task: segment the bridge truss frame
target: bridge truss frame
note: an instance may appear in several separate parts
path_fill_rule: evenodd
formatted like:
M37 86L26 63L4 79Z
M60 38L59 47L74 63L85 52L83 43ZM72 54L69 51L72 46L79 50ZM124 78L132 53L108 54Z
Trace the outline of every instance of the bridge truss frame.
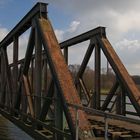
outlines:
M81 93L78 89L82 88L88 104L93 110L91 112L106 116L107 113L95 111L98 110L107 111L109 103L115 94L118 87L121 87L121 92L116 97L116 113L120 115L125 115L129 112L126 111L126 96L128 96L136 111L135 115L140 116L140 93L133 81L109 42L106 36L105 27L99 27L58 44L57 40L53 32L53 30L47 16L47 4L41 3L37 3L31 10L13 29L0 43L0 107L0 113L21 128L30 135L36 139L49 139L45 134L51 135L53 132L53 138L62 139L65 137L69 139L75 139L76 135L76 117L75 113L78 107L78 114L80 115L79 124L80 135L82 135L84 131L88 131L90 127L85 110L89 111L88 108L83 108L78 93ZM68 48L72 46L88 40L90 43L74 82L72 79L70 73L66 64L68 64ZM113 69L116 75L116 81L112 87L102 106L100 101L101 91L101 83L100 79L101 73L101 50L102 50ZM83 75L89 60L92 54L95 48L95 91L92 96L89 94L83 79ZM19 37L31 27L31 30L26 52L25 58L21 60L18 59L19 43ZM13 63L9 64L8 60L7 47L13 42ZM48 115L53 103L54 103L55 112L55 116L54 120L46 120L46 116ZM48 66L51 72L51 79L49 82L44 78L42 78L42 74L47 76ZM64 118L68 126L68 132L64 131ZM134 122L134 120L117 116L119 118L127 119ZM59 49L64 50L63 56ZM42 128L49 130L44 132ZM36 52L33 54L34 47ZM47 88L44 86L48 84ZM41 49L43 45L44 49ZM43 87L44 91L41 91ZM77 106L74 104L77 103Z

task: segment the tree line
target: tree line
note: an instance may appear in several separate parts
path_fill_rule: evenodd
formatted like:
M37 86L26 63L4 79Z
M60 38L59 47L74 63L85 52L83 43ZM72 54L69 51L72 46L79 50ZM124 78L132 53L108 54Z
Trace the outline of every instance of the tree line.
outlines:
M115 75L111 68L110 68L107 70L106 68L102 68L101 71L101 92L108 92L110 88L111 88L113 84L115 79ZM83 79L85 84L88 91L92 91L94 90L95 80L95 73L94 69L92 69L88 66L87 66L83 75ZM72 75L73 79L75 79L78 72L80 68L80 65L76 64L72 65L69 65L69 69Z

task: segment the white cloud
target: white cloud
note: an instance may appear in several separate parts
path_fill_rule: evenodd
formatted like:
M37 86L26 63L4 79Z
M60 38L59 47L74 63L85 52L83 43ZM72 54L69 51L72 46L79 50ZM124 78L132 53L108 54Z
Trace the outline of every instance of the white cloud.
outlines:
M8 33L9 32L8 29L0 26L0 41L3 40L3 39Z
M25 55L27 48L28 43L29 35L30 34L26 33L22 35L19 39L19 60L25 57Z
M22 35L19 40L19 61L20 59L25 57L25 52L27 47L28 37L29 36L28 33L26 33ZM12 43L7 47L7 51L9 63L12 63L13 59L13 43ZM9 32L8 29L0 26L0 41L2 41L6 36Z
M113 10L109 10L108 12L108 16L110 16L114 22L112 23L116 23L112 26L118 30L116 31L123 33L121 34L126 33L130 30L136 30L140 28L140 13L136 11L128 11L124 13L121 13L117 11Z
M57 0L53 0L53 4L59 9L66 14L71 15L71 17L80 23L76 29L75 31L70 34L66 33L63 34L63 39L68 38L87 31L97 27L98 26L102 26L107 27L107 35L111 43L115 49L117 54L119 55L121 59L124 64L128 69L128 71L132 74L140 74L140 54L139 56L140 48L140 12L139 8L140 2L139 0L126 0L116 1L108 0L106 1L102 0L96 1L98 0L85 0L87 1L73 0L69 1L61 0L58 2ZM76 54L76 52L74 53L72 54L72 58L76 60L79 59ZM83 53L82 49L78 49L79 58ZM74 52L74 48L73 47L73 52Z
M140 60L139 62L140 58L140 54L139 56L140 48L140 40L135 40L137 39L131 40L129 40L125 38L123 39L117 43L116 42L115 49L116 51L120 57L123 63L131 75L132 74L140 74Z
M55 33L57 37L58 41L62 41L64 36L64 32L65 31L56 29L55 32Z
M139 8L140 2L139 0L127 0L127 4L126 5L126 0L116 1L108 0L106 1L102 0L96 1L98 0L88 0L84 1L76 0L67 1L63 0L59 0L59 3L57 0L53 0L52 2L60 11L65 12L65 16L66 14L70 15L79 22L81 23L76 31L77 33L81 33L88 30L95 28L98 26L103 26L107 27L107 34L113 43L119 40L120 40L128 34L128 32L136 31L140 31L140 12Z
M119 50L120 48L120 51L127 51L125 50L132 52L130 53L134 53L138 51L139 49L140 51L140 41L138 40L129 40L125 38L124 39L117 43L116 42L116 46Z
M96 1L98 0L85 0L87 1L75 0L68 1L62 0L54 0L50 2L49 7L52 5L58 9L68 17L69 17L70 15L72 20L67 28L57 29L55 31L57 37L60 42L76 35L97 27L98 26L103 26L107 27L107 35L112 45L114 43L114 47L117 53L120 57L126 67L128 68L129 72L134 74L134 72L140 74L140 54L139 56L140 48L140 12L139 8L140 2L139 0L126 0L116 1L108 0L106 1L102 0ZM71 56L70 62L74 61L76 61L72 63L80 63L81 60L85 52L85 50L80 48L86 44L81 44L79 46L81 45L81 47L74 47L70 50ZM8 32L7 29L1 29L0 27L0 39ZM21 46L26 46L25 41L27 41L26 37L22 39L21 40ZM137 32L137 36L132 37L132 35L136 32ZM47 2L47 0L45 1L43 2ZM23 53L19 54L22 55ZM78 51L78 56L77 54Z
M58 41L62 41L72 35L76 32L80 24L80 22L75 20L71 22L69 26L66 30L55 29L55 33L57 37Z
M80 24L80 22L78 21L72 21L70 25L70 27L67 31L71 33L75 32Z

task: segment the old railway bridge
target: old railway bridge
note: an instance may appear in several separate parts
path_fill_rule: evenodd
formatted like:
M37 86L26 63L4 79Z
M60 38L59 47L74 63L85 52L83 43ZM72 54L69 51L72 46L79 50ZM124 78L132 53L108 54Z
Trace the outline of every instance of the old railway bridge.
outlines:
M105 27L99 27L60 43L57 40L50 22L47 15L47 4L43 3L37 3L0 43L0 113L5 117L31 136L35 139L40 140L52 140L50 139L59 140L94 140L103 139L110 140L108 139L117 140L140 139L140 93L135 84L108 40L106 36ZM75 79L73 79L68 68L68 49L72 46L88 40L89 40L89 45L87 46L87 50ZM105 100L101 102L101 93L100 95L101 88L100 84L101 68L101 50L102 50L114 72L116 76L116 79ZM83 79L83 75L89 60L94 50L95 56L95 87L93 95L90 94L87 89ZM30 31L27 48L25 45L26 51L25 58L19 61L19 49L20 51L19 38L26 30ZM10 65L7 50L11 43L13 47L13 61ZM131 106L133 106L135 111L128 111L126 108L128 104L125 98L129 98ZM137 117L137 119L126 117L128 114ZM115 106L115 114L110 113ZM82 88L83 93L79 92ZM49 74L51 78L47 78Z

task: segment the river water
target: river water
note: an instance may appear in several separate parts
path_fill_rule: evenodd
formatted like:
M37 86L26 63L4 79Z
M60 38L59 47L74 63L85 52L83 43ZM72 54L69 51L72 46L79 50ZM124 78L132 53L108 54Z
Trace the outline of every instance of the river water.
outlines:
M6 119L2 116L0 114L0 140L33 140L33 138L32 138L20 129L17 127L12 123Z
M0 140L33 140L33 138L32 138L20 129L17 127L12 123L0 115ZM134 111L134 110L133 106L127 105L126 107L128 111ZM101 98L103 101L106 97L106 95L102 95ZM126 99L126 102L129 103L130 103L130 101L127 97ZM113 98L112 101L114 100Z
M131 103L130 99L126 96L126 101L125 99L126 105L126 111L135 112L136 112L135 108L131 105ZM125 115L128 117L136 119L140 119L139 117L130 115ZM106 96L107 95L102 95L101 98L101 100L105 100ZM114 95L111 101L114 101L116 97ZM111 107L112 103L110 103L109 105L109 109ZM101 102L101 106L102 104L104 102Z

